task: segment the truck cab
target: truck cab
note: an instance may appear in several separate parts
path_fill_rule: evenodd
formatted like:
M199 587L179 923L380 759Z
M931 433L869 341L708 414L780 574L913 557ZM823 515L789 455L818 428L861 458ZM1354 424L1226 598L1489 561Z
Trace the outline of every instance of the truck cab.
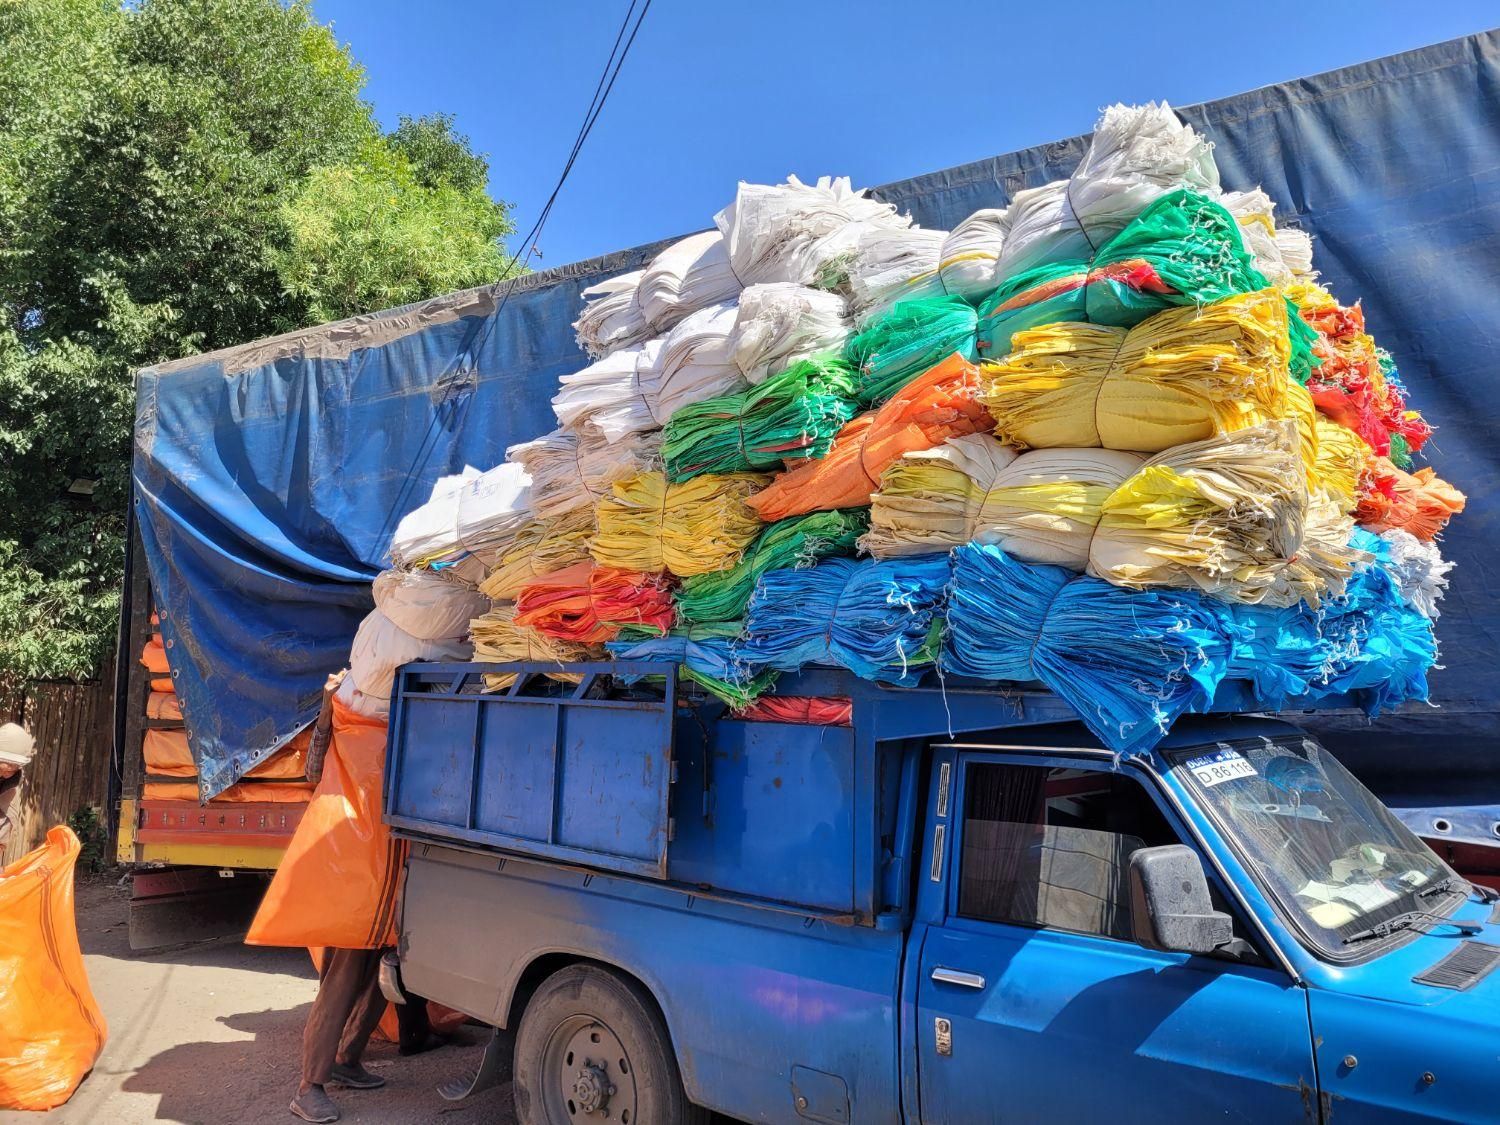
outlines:
M1469 1120L1487 1119L1500 1041L1500 933L1488 892L1465 883L1292 721L1225 711L1183 722L1151 752L1124 757L1101 748L1051 695L949 685L889 691L836 673L806 673L781 688L851 699L848 727L746 721L677 692L671 668L613 670L624 691L581 671L579 684L535 687L525 672L499 696L468 688L476 665L408 667L399 678L387 773L387 817L409 844L398 971L387 982L461 1009L499 1029L479 1073L450 1094L512 1074L521 1122L696 1121L709 1109L746 1121L942 1123L1055 1120Z

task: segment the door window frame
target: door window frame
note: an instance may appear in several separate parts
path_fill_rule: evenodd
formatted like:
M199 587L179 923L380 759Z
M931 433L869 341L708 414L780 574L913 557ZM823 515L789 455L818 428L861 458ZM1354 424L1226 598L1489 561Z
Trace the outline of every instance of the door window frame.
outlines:
M1108 943L1107 948L1131 949L1149 954L1158 953L1132 941L1103 934L1073 931L1012 921L987 920L958 913L970 768L988 763L1045 769L1074 769L1126 777L1140 785L1180 842L1192 847L1204 866L1205 873L1235 916L1236 923L1266 964L1256 965L1223 959L1164 953L1160 956L1213 965L1219 968L1272 972L1301 984L1301 977L1241 895L1157 771L1137 761L1117 759L1113 752L1076 748L985 747L953 742L940 747L953 753L953 776L945 845L948 876L942 899L943 918L936 923L946 928L988 935L1001 928L1052 935L1069 941Z

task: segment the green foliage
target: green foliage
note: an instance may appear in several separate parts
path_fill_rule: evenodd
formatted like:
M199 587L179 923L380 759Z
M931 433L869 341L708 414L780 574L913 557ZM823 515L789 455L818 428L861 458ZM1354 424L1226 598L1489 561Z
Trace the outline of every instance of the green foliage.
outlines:
M290 246L278 259L278 270L291 295L303 302L316 320L333 320L365 310L406 304L430 294L473 286L505 276L508 262L500 238L514 231L505 206L492 201L481 186L473 186L485 162L470 152L466 139L454 136L447 118L404 119L393 136L369 140L353 161L313 169L298 195L283 205L283 217L291 235Z
M68 825L81 842L81 852L75 868L75 875L84 872L95 874L103 871L109 866L107 858L108 840L106 828L97 809L89 806L82 806L69 817Z
M301 0L140 0L0 0L0 688L26 678L90 675L112 640L123 559L134 370L157 362L499 278L506 261L500 239L512 231L507 208L487 196L488 165L442 116L406 120L384 137L362 97L363 72ZM95 482L92 495L68 493L74 479Z

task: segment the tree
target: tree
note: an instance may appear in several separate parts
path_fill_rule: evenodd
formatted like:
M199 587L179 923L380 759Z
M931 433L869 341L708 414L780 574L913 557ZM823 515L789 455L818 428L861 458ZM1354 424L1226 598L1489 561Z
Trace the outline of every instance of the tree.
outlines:
M22 678L89 675L112 642L123 558L135 370L156 362L498 278L507 262L500 239L512 231L508 207L487 196L488 166L444 116L406 120L384 136L362 96L363 72L303 0L146 0L126 7L113 0L0 0L0 690Z

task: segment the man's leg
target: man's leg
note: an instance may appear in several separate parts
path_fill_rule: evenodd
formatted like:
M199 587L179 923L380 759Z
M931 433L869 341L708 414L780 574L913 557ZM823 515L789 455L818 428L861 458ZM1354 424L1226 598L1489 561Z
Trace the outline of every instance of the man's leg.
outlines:
M370 1074L361 1067L360 1061L369 1039L384 1013L387 1002L379 988L378 972L383 949L358 951L364 955L358 992L351 1012L342 1031L333 1070L335 1082L363 1087L384 1084L384 1080ZM353 1075L363 1079L352 1082L344 1081Z
M337 1121L338 1111L322 1089L330 1080L343 1033L361 999L372 953L378 963L378 951L333 949L325 951L318 992L304 1030L302 1062L302 1078L297 1097L291 1107L294 1114L314 1122Z

